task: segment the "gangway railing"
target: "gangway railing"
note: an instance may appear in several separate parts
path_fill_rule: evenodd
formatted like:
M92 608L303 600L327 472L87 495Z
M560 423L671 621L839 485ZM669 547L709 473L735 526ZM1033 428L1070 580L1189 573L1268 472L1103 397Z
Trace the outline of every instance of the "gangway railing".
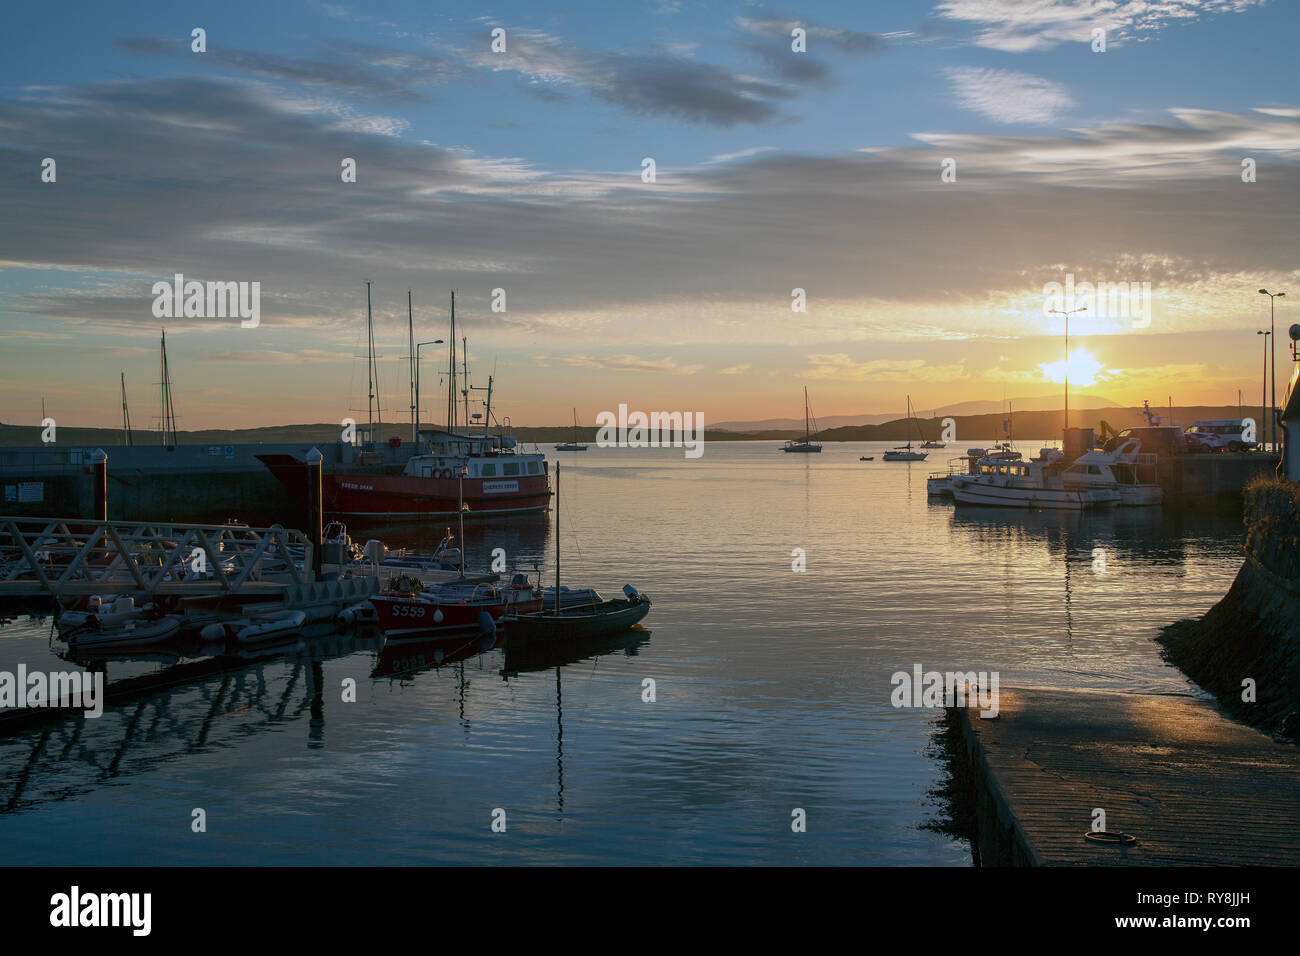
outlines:
M211 525L178 525L162 523L0 516L0 596L78 596L88 594L136 593L193 595L282 588L312 582L313 544L303 532L282 527L254 528L239 524Z

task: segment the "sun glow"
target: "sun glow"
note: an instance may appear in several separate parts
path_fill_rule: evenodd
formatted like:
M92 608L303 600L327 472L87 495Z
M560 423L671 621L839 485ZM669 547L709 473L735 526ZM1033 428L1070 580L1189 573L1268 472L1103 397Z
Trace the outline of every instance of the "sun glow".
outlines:
M1085 349L1069 353L1068 362L1069 384L1080 386L1088 386L1096 383L1104 366ZM1064 383L1067 366L1066 359L1040 364L1040 368L1047 380L1056 383Z

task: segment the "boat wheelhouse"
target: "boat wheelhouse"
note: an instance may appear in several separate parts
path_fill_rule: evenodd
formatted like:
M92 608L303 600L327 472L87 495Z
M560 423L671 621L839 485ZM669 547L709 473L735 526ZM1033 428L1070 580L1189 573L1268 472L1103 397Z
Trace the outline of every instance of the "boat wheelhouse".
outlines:
M1082 510L1112 506L1119 503L1121 496L1115 488L1067 488L1060 477L1064 457L1058 449L1043 449L1037 459L1025 460L979 459L978 474L952 476L951 481L955 503L964 505L1010 507L1047 510Z
M995 443L990 449L980 448L969 448L965 455L950 459L947 472L932 473L927 478L927 493L932 496L943 497L952 497L952 478L959 476L980 474L979 463L984 458L1008 461L1018 461L1022 459L1022 454L1014 449L1010 442L1004 441Z

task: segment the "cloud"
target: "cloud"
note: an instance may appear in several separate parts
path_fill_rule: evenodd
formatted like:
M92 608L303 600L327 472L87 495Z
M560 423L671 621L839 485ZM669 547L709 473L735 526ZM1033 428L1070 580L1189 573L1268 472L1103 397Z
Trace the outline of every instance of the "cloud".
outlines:
M953 92L960 105L1001 123L1020 123L1043 124L1052 122L1059 114L1073 105L1073 101L1062 86L1040 77L1008 70L964 67L944 70L953 85Z
M1147 36L1171 22L1188 23L1214 14L1242 12L1265 0L1113 0L1103 3L1092 0L941 0L934 10L940 17L980 25L974 41L979 45L1008 52L1044 51L1066 42L1091 43L1093 28L1106 29L1108 43Z
M779 115L774 101L790 99L795 94L785 86L691 59L675 49L657 49L644 52L606 52L567 46L557 37L534 30L507 29L505 51L495 52L485 47L472 61L481 68L518 73L534 85L569 87L582 90L627 111L678 117L686 121L723 127L761 123Z
M719 374L726 375L737 375L742 374L751 368L750 363L743 363L738 365L725 368L722 369Z
M589 368L655 372L682 375L696 374L704 366L698 365L680 365L671 357L655 360L645 359L635 355L625 354L593 358L583 354L564 357L561 361L566 365Z
M438 84L465 70L451 60L355 42L334 39L324 42L319 59L305 59L264 52L244 51L216 44L203 55L205 62L213 61L228 69L297 85L329 88L339 92L370 97L384 97L400 101L414 101L422 98L419 88ZM133 54L187 61L194 58L187 43L172 37L134 36L116 39L117 47Z
M817 44L825 44L841 52L858 53L878 52L886 44L886 37L880 34L861 32L819 25L808 20L782 16L774 13L754 17L736 17L737 24L747 31L756 35L782 41L789 50L792 39L792 31L797 27L804 29L808 42L808 49L811 54ZM907 35L903 33L893 33L889 37L899 37Z
M803 373L805 378L881 382L906 382L910 381L949 382L959 381L968 377L964 365L959 363L942 366L928 365L923 359L879 359L862 362L856 361L845 353L809 354L810 365Z
M1158 123L1099 126L1048 137L921 133L915 145L817 157L775 152L664 171L655 185L641 183L639 168L559 174L523 161L339 128L340 114L329 98L289 97L259 81L175 76L60 88L0 101L0 165L38 170L43 155L60 157L57 187L28 176L0 177L0 200L16 228L0 231L0 264L43 272L35 284L7 281L0 301L10 316L39 317L47 331L156 329L149 286L178 272L197 280L261 281L262 336L284 328L344 337L364 324L366 278L375 280L374 313L380 328L406 330L406 288L414 287L417 323L443 322L447 289L458 288L458 316L479 348L510 346L527 356L563 344L591 361L592 344L633 357L629 367L654 368L641 355L678 343L817 347L828 355L866 341L1021 336L1042 330L1041 289L1072 270L1079 279L1152 282L1153 332L1235 326L1257 308L1255 288L1297 282L1293 238L1300 226L1300 118L1285 105L1245 114L1180 109ZM214 348L248 348L239 331L204 322ZM1260 161L1259 182L1240 182L1241 155ZM939 160L958 157L957 183L939 183ZM509 291L509 312L491 313L487 301L498 286ZM809 314L790 313L790 289L808 290ZM357 158L358 182L340 182L341 156ZM65 278L68 269L104 280L95 286Z

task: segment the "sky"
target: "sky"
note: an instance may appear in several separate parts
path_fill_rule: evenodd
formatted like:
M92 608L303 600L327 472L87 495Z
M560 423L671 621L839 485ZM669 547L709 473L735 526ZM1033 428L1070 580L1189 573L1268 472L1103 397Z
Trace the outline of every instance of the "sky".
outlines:
M1259 404L1271 292L1300 286L1300 72L1294 50L1300 7L1296 0L936 0L760 4L654 0L537 3L307 2L23 5L8 12L0 66L0 422L37 424L44 406L61 425L119 425L123 372L135 427L157 427L160 331L164 325L179 428L246 427L367 417L366 280L371 281L383 419L408 421L407 292L411 290L417 341L445 339L452 290L475 387L493 377L494 415L519 425L557 424L618 408L702 412L707 422L801 416L804 385L821 416L936 408L964 401L1051 394L1067 366L1063 312L1068 309L1071 387L1126 404ZM157 316L153 284L179 275L197 282L258 282L260 313L256 328L226 316ZM442 421L445 345L423 348L421 419ZM1286 329L1300 314L1287 298L1277 300L1279 390L1291 373ZM1086 282L1125 291L1090 297Z

